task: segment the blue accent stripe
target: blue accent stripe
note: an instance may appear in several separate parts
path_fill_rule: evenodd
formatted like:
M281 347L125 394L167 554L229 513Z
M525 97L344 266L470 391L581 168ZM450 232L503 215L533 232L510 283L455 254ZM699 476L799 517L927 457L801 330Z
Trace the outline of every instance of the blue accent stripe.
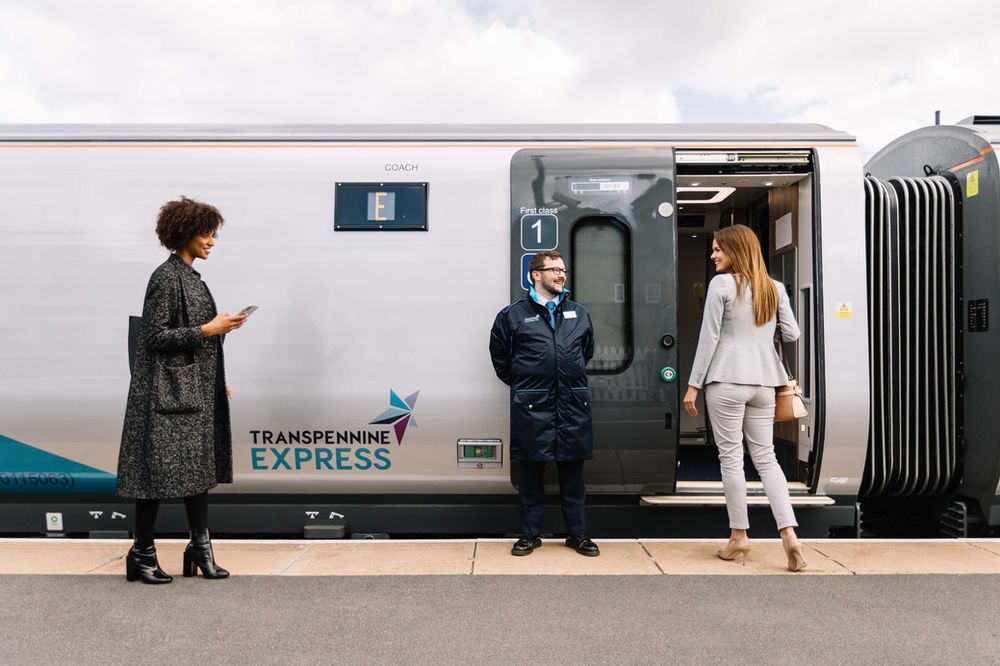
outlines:
M116 485L116 475L40 449L7 437L0 434L0 493L113 493Z

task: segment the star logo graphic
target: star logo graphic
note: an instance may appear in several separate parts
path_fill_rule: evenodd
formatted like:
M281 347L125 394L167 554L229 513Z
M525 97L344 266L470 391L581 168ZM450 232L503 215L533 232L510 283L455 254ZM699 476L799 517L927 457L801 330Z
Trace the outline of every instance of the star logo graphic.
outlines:
M401 444L406 430L409 425L418 427L412 415L412 411L416 403L419 394L419 390L403 399L394 391L390 389L389 408L368 423L382 425L392 425L397 437L397 443Z

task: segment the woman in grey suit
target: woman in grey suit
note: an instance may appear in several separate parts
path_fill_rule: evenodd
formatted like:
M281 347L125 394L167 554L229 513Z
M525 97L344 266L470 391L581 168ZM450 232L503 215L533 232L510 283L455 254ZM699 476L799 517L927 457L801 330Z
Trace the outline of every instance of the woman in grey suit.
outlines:
M789 571L799 571L807 566L794 529L797 525L790 500L785 477L775 458L773 439L775 388L786 385L789 379L776 352L773 339L777 322L784 341L796 340L800 333L783 286L767 274L759 242L752 230L742 224L719 229L714 236L711 257L719 274L711 281L707 291L701 332L687 392L683 401L686 411L695 417L698 391L704 387L707 407L719 453L724 491L731 530L729 542L717 555L723 559L746 558L750 548L745 476L743 466L743 438L761 479L787 554Z
M135 499L136 539L126 558L126 580L154 584L170 583L172 579L158 565L153 535L160 499L183 497L192 537L184 552L184 576L193 576L199 568L206 578L225 578L229 573L215 563L207 526L208 490L220 483L232 483L232 454L228 391L225 383L222 344L223 336L243 325L247 315L218 314L213 297L192 264L196 258L207 260L216 242L216 232L224 221L217 208L182 197L161 207L155 230L162 245L173 252L152 274L146 290L138 345L129 392L120 449L116 494Z

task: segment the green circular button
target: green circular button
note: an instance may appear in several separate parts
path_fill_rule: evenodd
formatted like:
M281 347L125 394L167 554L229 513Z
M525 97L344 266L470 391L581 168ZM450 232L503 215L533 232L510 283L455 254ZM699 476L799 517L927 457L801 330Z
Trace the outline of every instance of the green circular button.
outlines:
M671 367L664 367L661 371L661 378L666 382L670 383L675 381L677 374L675 370Z

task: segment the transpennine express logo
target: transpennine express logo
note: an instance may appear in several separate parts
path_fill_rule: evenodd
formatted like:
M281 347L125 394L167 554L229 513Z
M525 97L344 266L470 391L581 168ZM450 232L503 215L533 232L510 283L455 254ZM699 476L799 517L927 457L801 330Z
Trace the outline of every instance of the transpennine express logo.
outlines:
M417 428L417 424L412 414L419 394L419 390L402 400L395 391L390 389L389 407L368 424L373 425L392 425L395 432L398 445L402 443L406 430L409 425Z
M392 465L391 430L395 432L397 446L401 444L408 426L417 426L412 413L418 398L419 390L403 399L390 388L388 408L368 423L365 429L329 429L249 430L251 445L249 449L251 468L256 471L305 471L328 472L340 471L379 472L389 470Z

